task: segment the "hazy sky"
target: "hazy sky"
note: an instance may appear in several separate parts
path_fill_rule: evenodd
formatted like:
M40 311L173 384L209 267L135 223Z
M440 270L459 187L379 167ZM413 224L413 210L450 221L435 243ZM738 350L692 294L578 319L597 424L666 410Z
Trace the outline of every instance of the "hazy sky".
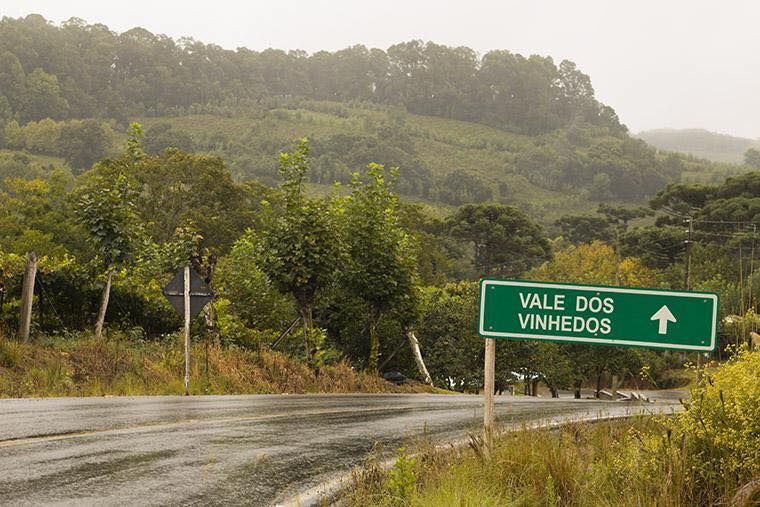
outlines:
M632 131L663 127L684 128L697 127L755 138L760 137L760 1L605 0L504 0L500 1L396 0L372 1L351 0L229 1L132 0L115 2L98 0L1 0L0 15L16 17L36 12L57 23L73 16L108 25L112 30L122 31L139 25L153 32L176 37L188 35L205 42L213 42L225 47L304 49L310 52L322 49L334 50L358 43L381 48L415 38L451 45L466 45L481 53L494 49L506 49L524 54L551 55L555 60L572 59L591 77L599 99L613 107Z

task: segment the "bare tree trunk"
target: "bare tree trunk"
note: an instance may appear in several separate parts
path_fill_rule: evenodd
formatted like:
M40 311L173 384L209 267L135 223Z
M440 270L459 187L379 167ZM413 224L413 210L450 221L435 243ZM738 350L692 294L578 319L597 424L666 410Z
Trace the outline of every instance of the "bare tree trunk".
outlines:
M379 322L379 313L372 310L369 325L370 345L370 349L368 365L368 370L372 372L377 372L380 352L379 353L380 343L377 327Z
M19 321L18 339L26 344L29 340L31 327L31 321L33 301L33 297L37 267L37 255L33 252L29 252L27 258L23 280L21 310Z
M305 357L307 362L311 363L313 358L312 349L311 336L313 328L313 321L312 308L309 306L302 306L300 309L302 319L304 334Z
M574 398L576 399L580 399L581 397L581 390L582 382L583 381L579 380L575 382L574 387Z
M220 334L218 326L218 320L214 305L214 300L212 299L209 304L205 307L204 316L208 333L207 342L210 337L215 347L221 347L220 338ZM214 274L217 262L216 256L210 255L204 270L206 274L205 279L206 282L213 292L213 288Z
M619 379L618 375L612 375L611 384L611 390L612 398L614 401L617 397L617 391L620 386L622 383L622 379Z
M414 359L420 374L422 377L424 382L429 385L433 385L432 379L427 369L422 356L418 340L413 330L409 329L406 333L408 338Z
M218 327L218 321L216 312L212 301L204 308L204 315L208 336L207 341L213 342L214 346L219 347L220 345L220 335Z
M95 339L98 340L102 339L102 333L107 309L109 301L112 281L112 270L109 266L106 285L103 291L101 302L95 328Z
M602 387L601 386L602 378L603 374L603 370L597 373L596 384L595 398L599 399Z

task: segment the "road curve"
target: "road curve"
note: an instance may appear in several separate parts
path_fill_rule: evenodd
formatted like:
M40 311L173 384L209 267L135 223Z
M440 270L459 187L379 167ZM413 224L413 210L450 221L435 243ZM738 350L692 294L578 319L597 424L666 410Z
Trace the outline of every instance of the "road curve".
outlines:
M434 443L455 440L477 430L483 413L481 397L462 395L350 395L294 395L163 397L72 398L0 400L0 500L1 504L114 505L195 505L224 504L273 505L347 472L379 444L390 452L424 432ZM639 405L591 400L551 399L504 396L496 398L496 419L502 424L624 414L636 411L672 411L678 402L671 397L652 404Z

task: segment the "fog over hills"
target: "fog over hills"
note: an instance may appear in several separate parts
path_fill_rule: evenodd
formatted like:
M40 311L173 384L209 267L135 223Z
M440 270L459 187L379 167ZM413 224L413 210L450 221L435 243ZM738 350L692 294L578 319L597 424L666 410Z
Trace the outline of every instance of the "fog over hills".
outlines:
M634 135L660 150L675 151L690 154L698 157L719 162L742 163L746 150L752 147L760 146L760 140L718 133L703 129L674 129L665 128L642 131Z

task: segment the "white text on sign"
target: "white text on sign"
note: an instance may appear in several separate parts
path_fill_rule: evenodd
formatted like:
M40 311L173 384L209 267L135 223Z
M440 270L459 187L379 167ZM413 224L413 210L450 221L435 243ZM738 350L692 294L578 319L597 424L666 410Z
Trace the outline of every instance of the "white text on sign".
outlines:
M544 313L525 313L519 312L518 317L522 329L528 331L552 331L600 334L606 335L612 331L612 323L609 317L572 315L556 315ZM526 310L561 311L566 311L566 295L555 295L541 294L529 292L520 292L519 297L522 308ZM610 297L603 297L576 295L573 307L576 312L609 315L614 312L614 300Z

